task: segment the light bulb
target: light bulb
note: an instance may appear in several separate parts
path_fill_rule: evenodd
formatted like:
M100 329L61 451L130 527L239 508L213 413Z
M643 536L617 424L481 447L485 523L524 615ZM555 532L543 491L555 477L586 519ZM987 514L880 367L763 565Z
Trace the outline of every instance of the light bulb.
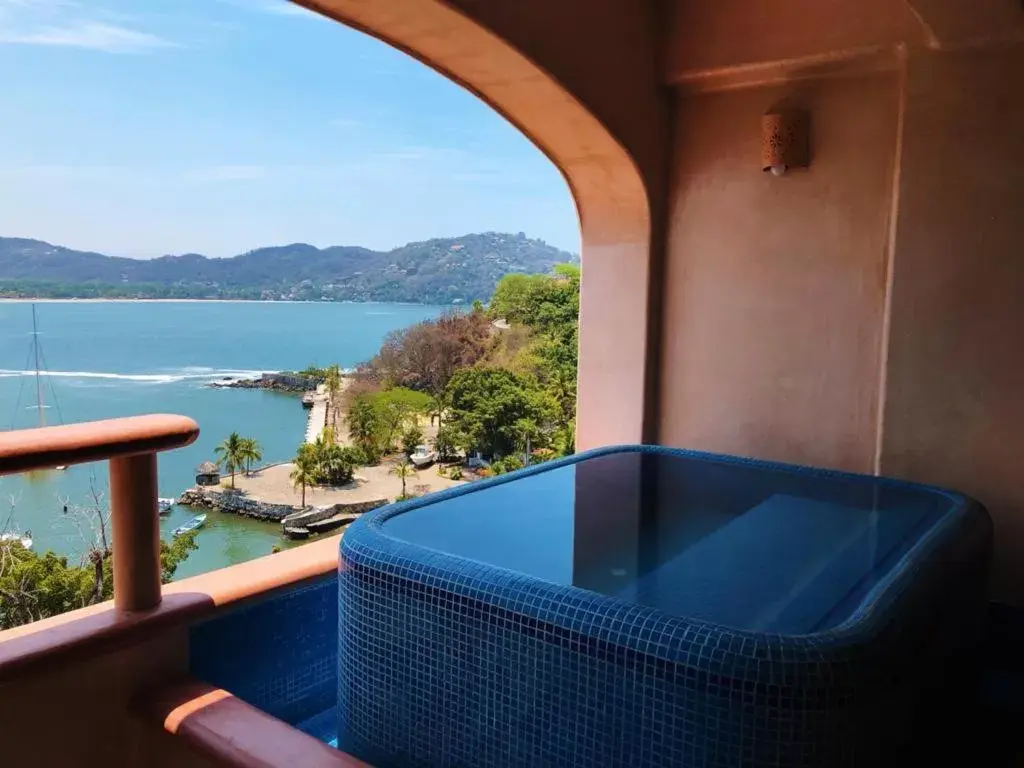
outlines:
M775 164L770 167L770 171L773 175L778 177L784 175L788 167L784 164Z

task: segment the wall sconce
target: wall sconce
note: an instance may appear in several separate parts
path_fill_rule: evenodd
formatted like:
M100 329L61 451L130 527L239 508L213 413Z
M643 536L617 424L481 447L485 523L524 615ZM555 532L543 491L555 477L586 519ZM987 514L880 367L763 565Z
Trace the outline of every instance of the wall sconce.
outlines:
M762 116L762 169L776 176L781 176L790 168L805 168L809 166L809 114L803 110L793 109L772 110Z

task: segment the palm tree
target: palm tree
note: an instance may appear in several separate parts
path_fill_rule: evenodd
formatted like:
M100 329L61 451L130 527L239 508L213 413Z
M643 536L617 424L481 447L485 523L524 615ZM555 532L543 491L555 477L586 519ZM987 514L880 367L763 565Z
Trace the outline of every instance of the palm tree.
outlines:
M400 478L402 483L402 497L406 498L406 482L409 477L415 477L415 470L412 464L407 461L403 461L390 469L389 473L394 475Z
M378 430L378 421L377 414L372 403L364 397L356 397L350 405L347 417L349 433L354 443L364 450L369 458L377 454L376 445Z
M289 476L293 484L293 488L301 488L301 506L305 508L306 492L306 486L315 484L317 478L316 473L316 466L311 452L300 450L295 460L295 466Z
M242 438L242 448L245 465L245 472L248 476L251 471L251 463L262 461L263 457L262 448L259 442L253 438Z
M430 419L430 424L433 425L436 416L439 430L442 426L442 417L448 405L448 393L443 391L439 394L433 395L428 410L428 415Z
M215 453L219 456L217 464L222 464L231 474L231 487L235 488L234 479L234 475L236 470L243 467L245 461L246 455L244 447L244 439L240 437L237 432L233 432L222 443L215 448Z
M329 396L329 400L331 412L331 424L332 428L336 428L338 404L338 398L341 388L341 378L339 366L333 363L326 371L324 382L326 390Z

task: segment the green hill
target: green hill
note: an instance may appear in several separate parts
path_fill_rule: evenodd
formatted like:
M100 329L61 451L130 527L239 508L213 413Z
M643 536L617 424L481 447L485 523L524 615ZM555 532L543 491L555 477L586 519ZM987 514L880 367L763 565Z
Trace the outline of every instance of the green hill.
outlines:
M262 248L229 258L209 258L195 253L142 260L78 251L32 239L0 238L0 296L27 298L176 298L365 301L386 301L446 304L488 299L501 276L511 272L548 273L556 263L577 262L579 257L522 234L483 233L411 243L384 253L352 246L315 247L304 243Z

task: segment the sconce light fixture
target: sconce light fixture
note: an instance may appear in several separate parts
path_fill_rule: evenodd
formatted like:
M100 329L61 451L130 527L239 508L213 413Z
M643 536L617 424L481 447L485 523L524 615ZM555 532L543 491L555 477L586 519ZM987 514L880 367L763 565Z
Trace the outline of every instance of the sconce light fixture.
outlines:
M789 168L806 168L809 164L809 114L803 110L793 109L771 110L762 116L762 170L781 177Z

